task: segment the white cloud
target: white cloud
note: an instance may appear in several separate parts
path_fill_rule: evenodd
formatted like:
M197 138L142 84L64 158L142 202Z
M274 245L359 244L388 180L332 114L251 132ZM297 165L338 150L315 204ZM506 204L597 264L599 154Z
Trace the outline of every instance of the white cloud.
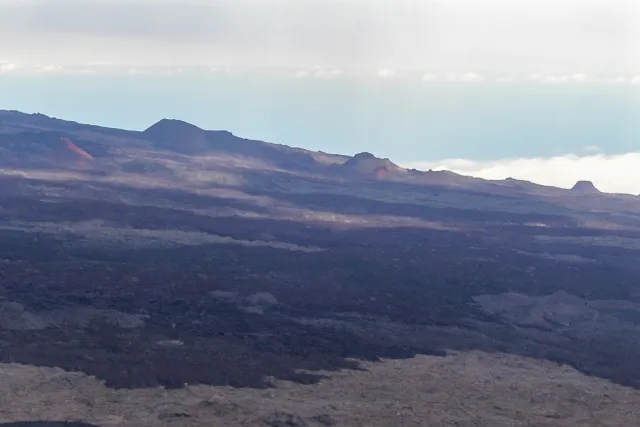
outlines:
M17 69L17 65L13 63L6 63L0 62L0 73L6 73L15 71Z
M11 73L17 75L90 75L96 76L115 75L154 75L173 76L182 75L186 70L181 67L126 67L105 63L90 63L82 65L39 64L25 65L20 65L9 62L0 62L0 73ZM233 71L229 68L215 70L203 68L193 68L188 71L213 74L218 71L228 73Z
M128 70L128 74L133 75L150 75L152 74L150 69L136 68L132 68Z
M6 73L11 72L15 74L25 74L48 73L59 73L65 71L63 67L59 65L40 65L36 66L32 65L28 66L19 66L18 64L9 62L0 62L0 73Z
M482 82L485 80L483 76L479 74L471 72L466 73L450 73L445 76L444 81L448 82L465 83L477 83Z
M118 65L114 63L109 61L91 61L86 64L87 66L98 67L112 67Z
M181 68L159 68L156 67L152 68L131 68L127 70L127 74L135 76L145 75L166 76L174 76L183 74L184 70ZM119 69L115 72L119 73Z
M596 154L584 156L568 155L546 158L519 158L490 161L475 161L463 159L451 159L434 162L418 162L404 165L422 170L450 170L457 173L488 179L505 179L509 177L525 180L544 185L548 185L564 188L571 188L578 180L590 180L602 191L616 193L640 194L640 151L617 155Z
M397 71L393 69L383 68L377 71L376 75L381 78L390 78L397 77L398 75Z
M435 82L458 83L478 83L483 82L486 80L484 76L478 73L472 72L461 73L455 72L450 72L443 74L439 74L427 73L422 75L422 80L426 82Z
M234 69L230 67L210 67L208 70L208 74L219 74L217 73L232 74L241 71L240 69ZM180 67L181 72L185 70L184 69Z
M333 69L320 69L315 71L313 75L315 78L319 78L324 79L333 78L339 76L343 74L343 71L339 69L331 68Z
M623 84L627 82L627 78L620 76L610 76L608 77L604 77L602 80L603 83L608 84Z
M59 65L45 65L36 70L38 71L36 72L47 73L61 73L67 71L63 66Z
M375 76L385 79L405 79L430 83L466 84L471 83L512 83L566 85L594 85L629 84L640 85L640 76L600 75L590 75L585 73L551 74L538 73L532 74L499 73L485 74L476 71L462 72L453 71L447 72L426 72L397 70L390 68L374 69L362 72L357 70L347 70L331 65L317 65L292 71L284 71L289 75L300 79L304 78L331 79L347 75L354 76ZM184 67L172 66L124 66L105 61L91 62L67 65L59 64L24 64L11 61L0 61L0 73L16 75L20 74L27 75L41 74L60 75L92 75L96 76L113 75L153 75L176 76L191 73L208 75L233 74L244 72L251 69L246 67L214 66L188 66Z
M602 79L601 77L579 72L580 73L562 74L543 74L537 73L529 76L529 80L533 82L547 84L570 84L603 83L613 83L618 82L620 78L615 76Z
M628 82L640 84L640 76L631 79L618 75L591 75L579 72L564 74L535 73L526 75L524 74L502 74L486 75L476 72L459 73L457 72L449 72L443 74L431 73L427 73L422 76L422 80L426 82L472 83L488 82L499 83L518 83L562 85L571 84L575 85L582 84L623 84Z
M159 70L157 73L158 75L173 76L178 75L182 75L184 72L183 68L179 67L177 68L172 68L163 70Z
M343 70L334 67L322 66L314 66L307 69L295 71L294 76L297 78L302 78L311 77L319 79L329 79L341 76L345 73Z
M375 70L381 64L396 70L477 70L477 74L518 72L530 73L537 69L558 75L561 69L587 73L625 74L640 70L640 2L636 0L553 0L446 0L180 0L0 0L0 39L13 41L1 49L14 62L76 64L83 62L109 62L136 67L155 65L172 67L197 65L202 66L282 67L302 69L317 63L330 63L343 70Z
M13 63L6 62L4 63L0 62L0 73L9 73L23 75L52 74L99 74L101 71L105 71L104 66L90 65L82 67L78 66L65 67L65 66L53 64L41 65L20 65Z
M484 76L478 73L472 72L461 73L455 72L450 72L442 74L427 73L422 75L422 81L429 82L461 83L478 83L483 82L486 80Z
M571 81L578 83L585 83L591 80L591 77L586 74L582 73L574 73L576 74L571 74L570 77Z

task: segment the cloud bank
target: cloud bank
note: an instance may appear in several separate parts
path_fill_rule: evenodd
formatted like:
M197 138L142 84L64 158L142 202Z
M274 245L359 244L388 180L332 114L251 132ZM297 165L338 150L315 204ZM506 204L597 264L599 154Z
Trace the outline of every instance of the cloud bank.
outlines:
M487 71L520 72L534 73L539 71L567 75L580 81L580 74L604 73L613 75L638 72L640 62L640 2L634 0L275 0L0 0L0 38L12 42L3 44L0 59L19 64L27 63L73 65L89 62L109 62L135 67L155 65L172 67L203 66L252 66L305 68L318 64L333 64L338 69L389 70L434 69L446 73L452 70L470 70L479 75ZM453 79L474 78L458 74Z
M311 78L325 80L354 77L375 77L382 80L400 80L425 84L520 84L543 85L625 85L640 87L640 74L615 75L589 74L582 73L562 74L535 73L531 74L516 74L484 73L467 71L459 72L451 71L439 72L401 71L389 68L380 68L362 71L357 71L326 65L317 65L293 70L283 70L284 75L300 78ZM242 73L252 69L251 67L184 66L149 65L127 66L110 62L91 62L67 65L48 63L20 63L0 60L0 75L13 76L46 74L51 75L90 75L99 76L126 75L137 76L141 75L174 76L189 74L205 75ZM264 69L253 69L259 74Z
M573 154L547 158L519 158L488 161L476 161L461 159L451 159L434 162L417 162L404 164L404 166L423 170L450 170L457 173L487 179L505 179L509 177L562 188L571 188L578 180L590 180L602 191L612 193L640 194L640 151L617 155L591 154L582 156ZM598 150L598 147L584 147L588 151Z

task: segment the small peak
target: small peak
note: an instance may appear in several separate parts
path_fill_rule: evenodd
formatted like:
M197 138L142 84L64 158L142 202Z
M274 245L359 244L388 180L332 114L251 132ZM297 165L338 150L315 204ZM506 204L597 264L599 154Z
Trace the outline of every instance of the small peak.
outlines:
M362 152L348 159L343 165L344 168L360 174L381 178L401 172L403 169L393 163L388 159L379 158L372 154L367 152Z
M571 191L576 193L585 194L596 194L600 193L600 192L591 181L581 180L580 180L572 187Z
M361 152L352 157L354 158L353 159L361 160L368 159L374 159L377 157L371 153L367 152Z
M148 128L143 132L151 134L170 132L172 133L177 132L202 132L202 129L194 125L184 121L176 119L168 119L166 118L159 121Z
M182 153L186 153L191 154L206 151L209 147L209 143L206 131L194 125L180 120L172 119L163 119L142 132L143 137L151 141L159 147Z

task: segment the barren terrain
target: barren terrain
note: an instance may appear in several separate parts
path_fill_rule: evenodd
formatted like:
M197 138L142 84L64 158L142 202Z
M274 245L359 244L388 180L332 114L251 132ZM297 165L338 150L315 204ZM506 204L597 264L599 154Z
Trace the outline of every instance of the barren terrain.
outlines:
M243 139L226 132L209 132L179 121L162 121L143 132L108 129L15 112L0 112L4 125L0 145L0 361L5 379L0 385L0 422L74 421L100 425L301 425L617 426L634 425L640 381L640 307L638 251L640 244L640 197L600 193L586 183L574 192L514 180L486 181L444 172L409 171L367 153L350 158Z
M325 373L331 377L313 385L303 385L286 381L276 381L266 390L203 386L186 386L177 390L158 389L112 390L93 377L57 369L18 365L2 365L3 381L3 418L7 421L40 418L51 420L72 420L100 426L195 426L204 425L237 426L259 425L272 426L424 426L568 426L636 426L639 415L640 392L582 374L569 367L510 355L469 352L440 357L420 356L407 360L387 360L363 365L362 370Z

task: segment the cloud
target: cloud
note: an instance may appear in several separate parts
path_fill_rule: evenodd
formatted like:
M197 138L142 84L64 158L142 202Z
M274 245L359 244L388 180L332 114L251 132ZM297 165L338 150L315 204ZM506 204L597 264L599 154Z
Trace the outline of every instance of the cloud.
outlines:
M319 69L314 70L313 75L315 78L326 79L332 78L340 76L344 73L342 70L335 68L319 68Z
M640 1L634 0L557 0L553 1L525 0L512 1L498 0L262 0L0 0L0 38L13 41L1 50L12 62L57 63L69 65L93 61L106 61L134 67L149 66L267 66L303 69L315 63L330 63L343 70L376 70L381 63L393 70L473 70L485 76L489 71L531 73L538 69L557 74L562 70L579 70L587 74L601 71L610 74L626 74L640 69Z
M90 63L79 65L43 64L29 64L25 65L8 62L0 62L0 74L5 73L15 75L53 75L57 76L72 75L110 76L117 75L129 75L133 76L144 75L151 75L174 76L181 75L187 71L181 67L130 67L120 66L110 63ZM232 69L228 68L217 70L193 67L187 70L194 73L211 74L217 72L231 73Z
M470 72L468 73L449 73L445 76L444 81L448 82L469 83L477 83L482 82L485 80L483 76L476 73Z
M439 74L427 73L422 75L422 80L426 82L434 82L457 83L478 83L483 82L487 79L484 76L478 73L474 72L459 73L457 72L447 72L449 73Z
M341 76L345 73L343 70L333 67L317 66L313 66L308 69L300 70L294 73L295 78L302 78L311 77L319 79L329 79Z
M37 72L50 74L48 73L62 73L66 71L72 71L70 70L65 70L64 66L58 65L45 65L36 70L38 71Z
M237 69L234 69L230 67L211 67L207 70L209 74L219 74L217 73L231 74L235 72L239 72L241 70Z
M6 73L15 71L17 69L17 65L12 63L10 63L0 62L0 73Z
M383 78L389 78L398 77L398 75L397 71L393 69L383 68L384 69L379 69L376 74L378 77Z
M131 68L127 70L127 74L134 76L146 75L149 76L173 76L182 75L185 71L181 68ZM208 71L211 72L211 70Z
M602 191L616 193L640 194L640 152L631 152L626 154L614 155L597 154L582 156L568 155L545 158L518 158L489 161L476 161L464 159L451 159L434 162L418 162L406 164L403 166L424 170L450 170L454 172L486 179L505 179L509 177L530 181L538 184L555 186L562 188L571 188L578 180L590 180Z
M299 69L297 71L283 70L284 73L299 79L308 78L323 79L327 80L347 75L352 76L376 76L382 79L405 79L416 82L457 84L482 83L560 85L596 85L629 84L640 85L640 76L601 75L597 76L584 73L558 74L535 73L531 74L506 74L502 73L484 74L476 71L462 72L453 71L420 73L419 71L407 71L388 68L371 69L367 71L346 70L333 65L315 65ZM206 66L124 65L106 61L89 61L77 64L45 63L20 63L12 61L0 61L0 73L15 75L91 75L95 76L128 75L134 76L143 75L152 75L175 76L187 74L200 74L211 75L236 74L250 70L251 68L225 65L215 66Z
M570 74L564 74L560 75L552 74L533 74L529 76L529 80L533 82L548 84L570 84L599 83L604 82L601 78L583 73L574 73Z
M568 74L531 74L524 82L529 82L545 84L624 84L628 82L633 83L633 78L628 79L627 77L618 75L592 75L584 73L572 73Z
M91 74L97 71L98 67L65 67L61 65L52 64L42 65L20 65L13 63L4 63L0 62L0 73L8 73L24 75L47 74Z
M611 84L622 84L629 83L640 84L640 76L630 78L619 75L593 75L580 72L564 74L542 73L525 74L509 73L495 73L486 75L478 72L471 72L461 73L457 72L435 73L430 72L422 75L422 80L426 82L469 83L479 83L483 82L492 83L519 83L553 85L575 85L588 84L592 85Z
M620 76L610 76L608 77L604 77L602 80L603 83L608 84L623 84L627 82L627 78Z

